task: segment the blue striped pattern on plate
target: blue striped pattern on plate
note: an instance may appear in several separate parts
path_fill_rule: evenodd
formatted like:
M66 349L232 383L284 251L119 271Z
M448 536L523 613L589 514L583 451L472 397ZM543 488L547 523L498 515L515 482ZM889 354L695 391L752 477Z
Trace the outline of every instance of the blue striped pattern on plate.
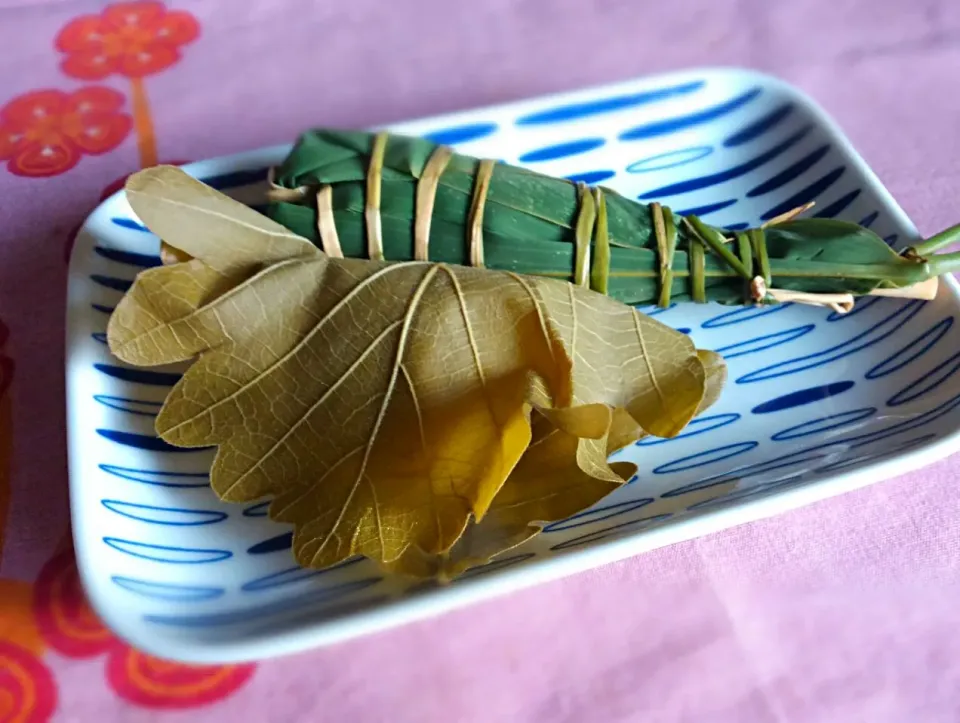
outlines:
M108 315L138 272L158 264L158 240L138 222L121 196L114 196L92 215L78 239L71 269L69 376L71 464L80 553L94 600L105 615L144 646L174 655L180 650L221 645L245 635L268 637L297 626L322 623L435 594L431 587L385 577L369 561L353 560L327 571L302 570L292 563L290 529L267 520L266 502L234 507L217 501L206 484L211 450L175 450L156 438L151 425L167 390L178 380L183 368L132 369L110 357L103 341ZM960 363L953 296L943 292L935 302L867 300L846 317L809 307L739 308L685 305L642 310L691 335L699 346L721 351L729 362L730 382L719 403L672 440L645 439L615 456L639 466L631 482L590 510L547 526L542 536L466 576L460 585L480 585L507 570L559 560L573 552L798 488L921 449L955 434L960 414L960 396L955 379ZM706 72L647 80L395 126L396 131L427 136L471 154L497 158L554 175L604 185L630 197L695 211L716 225L740 229L808 201L816 201L815 214L862 222L893 243L912 232L897 208L822 114L790 88L763 76L735 71ZM259 203L268 166L284 157L285 147L190 165L189 170L208 183L254 206Z

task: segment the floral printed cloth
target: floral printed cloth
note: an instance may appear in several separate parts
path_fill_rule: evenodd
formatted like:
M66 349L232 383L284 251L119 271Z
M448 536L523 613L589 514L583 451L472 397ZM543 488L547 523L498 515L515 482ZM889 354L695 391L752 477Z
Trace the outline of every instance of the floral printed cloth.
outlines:
M70 546L63 416L63 315L66 262L75 232L87 213L137 168L161 162L184 162L291 140L310 125L365 126L695 65L746 65L776 73L810 93L833 114L925 234L960 219L960 4L947 0L795 0L791 2L695 0L670 4L496 0L465 5L437 0L327 2L190 0L120 2L0 0L0 486L0 723L58 721L490 721L903 722L945 723L960 720L960 496L952 460L800 511L659 551L424 622L325 649L255 665L187 666L153 658L127 646L102 625L84 600Z

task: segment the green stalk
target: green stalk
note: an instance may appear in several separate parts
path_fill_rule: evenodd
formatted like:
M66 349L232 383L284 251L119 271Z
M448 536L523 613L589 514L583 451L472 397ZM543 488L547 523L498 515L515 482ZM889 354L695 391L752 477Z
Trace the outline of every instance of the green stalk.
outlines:
M960 223L947 229L933 236L919 244L909 248L907 251L919 257L925 257L941 249L960 242Z
M960 252L932 256L926 261L927 265L931 270L930 276L940 276L947 273L953 273L960 272Z
M900 254L889 248L876 234L856 224L826 219L796 219L736 234L707 224L694 216L684 218L657 204L645 205L599 186L590 193L570 182L499 162L481 185L476 182L483 164L476 158L453 153L435 185L427 256L432 261L470 265L472 252L487 268L562 279L590 286L624 302L639 305L695 300L734 304L757 303L750 295L751 280L759 275L769 289L819 294L865 295L879 290L902 289L960 268L960 254L932 255L936 250L960 240L960 224ZM332 216L343 255L367 259L371 221L382 228L383 257L390 261L413 260L419 179L438 145L423 139L320 129L303 134L284 162L275 170L273 198L267 214L290 229L322 246L318 225L317 194L324 188ZM482 240L478 255L474 218Z

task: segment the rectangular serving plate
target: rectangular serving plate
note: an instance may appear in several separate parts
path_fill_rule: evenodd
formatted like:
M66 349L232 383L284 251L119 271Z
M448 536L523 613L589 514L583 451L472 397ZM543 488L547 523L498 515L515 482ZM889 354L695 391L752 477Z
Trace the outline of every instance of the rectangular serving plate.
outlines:
M153 655L188 662L232 662L286 654L386 628L787 510L910 471L956 451L960 421L960 393L952 381L958 362L957 284L947 278L934 302L864 299L846 317L812 307L737 308L688 304L645 311L726 357L731 377L720 400L674 440L648 439L615 455L638 463L637 477L583 514L547 526L542 535L443 588L384 576L367 560L352 560L328 571L297 568L290 552L290 527L267 521L263 503L239 507L218 501L207 484L211 452L173 450L154 437L152 419L182 368L134 369L110 357L104 338L108 314L138 271L158 262L158 239L140 225L121 192L104 201L87 219L74 246L69 273L66 362L70 485L74 539L82 582L96 611L118 635ZM831 119L807 97L780 80L750 71L719 68L674 73L393 125L395 132L428 136L470 155L497 158L550 174L604 185L631 197L658 201L726 227L756 223L810 199L817 202L814 213L861 222L896 246L915 238L915 228ZM281 161L291 146L285 145L186 165L187 172L251 205L262 203L266 168Z

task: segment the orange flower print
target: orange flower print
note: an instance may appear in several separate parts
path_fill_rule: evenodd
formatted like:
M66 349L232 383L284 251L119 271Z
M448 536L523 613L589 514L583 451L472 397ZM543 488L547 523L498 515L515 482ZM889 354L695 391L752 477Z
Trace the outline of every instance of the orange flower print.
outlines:
M47 646L37 626L32 609L32 584L25 581L0 578L0 642L13 644L39 657L45 652ZM0 721L5 720L0 716Z
M73 658L85 658L97 655L120 643L101 622L87 602L80 581L73 550L68 549L53 556L42 568L34 586L33 610L37 625L48 644L62 655Z
M73 168L84 154L98 155L116 148L128 134L132 125L130 116L122 112L125 97L115 90L100 86L88 86L72 93L51 89L30 92L15 98L0 109L0 160L6 160L8 170L16 175L31 177L45 177L57 175Z
M192 666L161 660L125 646L111 651L107 664L107 681L118 696L132 703L151 708L193 708L226 698L245 684L256 669L254 664L207 666Z
M61 30L55 41L57 49L67 55L60 66L67 75L84 80L99 80L115 73L131 78L141 78L168 68L180 59L180 47L194 40L199 34L199 27L194 17L185 11L168 11L161 2L145 1L118 3L107 7L100 15L87 15L74 19Z
M0 721L7 723L44 723L49 720L56 707L57 699L56 687L51 673L44 663L34 654L21 646L0 639Z
M88 658L107 653L105 675L107 684L122 699L141 707L184 709L206 705L230 696L247 682L256 668L255 664L208 666L194 666L165 661L135 650L114 636L99 620L87 602L80 583L73 550L68 549L54 555L44 566L34 585L32 612L36 627L43 639L39 643L28 636L13 637L11 642L4 641L0 627L0 644L16 645L30 655L29 645L36 652L41 649L44 642L60 654L73 658ZM4 713L4 678L0 674L0 723L7 723ZM46 718L23 718L24 721L40 721ZM0 666L4 663L0 647Z
M98 15L85 15L71 21L61 31L55 40L56 48L65 54L60 68L69 76L85 80L103 79L112 74L118 74L131 79L131 99L141 167L157 165L156 141L143 78L168 68L180 60L182 46L191 42L199 35L199 25L194 17L186 11L166 9L161 2L143 0L136 2L124 2L111 5Z

